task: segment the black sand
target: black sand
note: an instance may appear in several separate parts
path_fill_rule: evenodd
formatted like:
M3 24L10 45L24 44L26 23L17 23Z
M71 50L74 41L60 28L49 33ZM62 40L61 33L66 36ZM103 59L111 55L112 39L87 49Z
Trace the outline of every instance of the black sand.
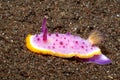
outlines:
M0 0L0 80L119 80L120 78L120 1L118 0L80 0L82 1L76 0L61 0L57 1L51 0ZM99 45L102 50L102 52L112 60L112 64L104 65L99 65L91 63L82 62L77 60L73 58L69 59L65 59L57 57L50 56L38 55L28 50L25 45L25 37L29 34L35 34L40 32L41 28L40 28L42 20L45 15L48 17L47 24L50 33L57 32L64 33L69 32L73 34L78 35L82 37L87 38L89 34L92 30L98 30L102 32L104 36L105 37L104 42Z

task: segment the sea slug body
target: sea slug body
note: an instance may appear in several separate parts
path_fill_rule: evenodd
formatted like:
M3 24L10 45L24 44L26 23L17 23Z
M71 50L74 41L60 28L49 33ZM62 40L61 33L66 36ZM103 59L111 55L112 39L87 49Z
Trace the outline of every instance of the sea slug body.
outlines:
M94 45L98 43L99 41L100 43L101 38L97 34L96 32L92 33L87 40L82 38L78 36L71 35L70 33L63 34L59 33L54 33L52 34L48 33L48 31L46 25L46 19L45 17L42 23L42 30L40 34L37 34L33 35L29 34L26 38L26 45L29 50L36 53L41 54L45 54L61 57L66 58L77 57L83 59L84 59L88 62L90 62L103 65L103 64L107 64L111 63L111 60L104 55L102 53L99 47L98 47Z

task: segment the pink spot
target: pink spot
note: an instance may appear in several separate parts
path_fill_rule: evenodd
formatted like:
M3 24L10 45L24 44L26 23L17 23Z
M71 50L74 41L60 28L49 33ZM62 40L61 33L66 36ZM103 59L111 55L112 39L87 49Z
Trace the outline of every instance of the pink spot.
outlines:
M78 41L75 41L76 44L78 44Z
M82 44L85 44L85 42L82 42Z
M92 47L96 46L94 45L93 43Z
M84 48L84 46L81 46L81 48Z
M53 46L52 48L54 49L56 47Z
M55 40L58 41L58 39Z
M65 46L62 47L65 48Z
M39 39L41 38L37 38L37 41L41 40Z
M69 43L69 40L68 41Z
M47 34L50 36L51 36L51 34Z
M50 48L50 46L47 47Z
M63 45L63 42L61 40L60 45Z
M70 35L69 31L68 33L67 31L66 35Z
M57 32L56 34L57 38L59 36Z
M36 37L38 37L38 34L36 34Z
M63 38L66 39L66 37Z

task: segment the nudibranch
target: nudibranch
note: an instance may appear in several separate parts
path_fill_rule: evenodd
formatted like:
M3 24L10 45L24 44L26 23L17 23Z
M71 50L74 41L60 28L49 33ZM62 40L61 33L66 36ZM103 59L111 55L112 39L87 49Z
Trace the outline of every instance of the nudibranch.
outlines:
M111 60L104 55L102 53L99 47L95 46L95 44L99 43L101 40L101 38L97 32L90 33L92 34L87 38L89 39L84 39L78 36L71 35L70 33L63 34L59 33L56 33L52 34L48 33L48 31L46 25L46 18L44 18L42 24L42 30L40 34L37 34L33 35L29 34L26 38L26 45L29 50L36 53L41 54L56 56L66 58L77 57L81 59L84 59L85 61L94 63L104 65L102 64L107 64L111 63Z

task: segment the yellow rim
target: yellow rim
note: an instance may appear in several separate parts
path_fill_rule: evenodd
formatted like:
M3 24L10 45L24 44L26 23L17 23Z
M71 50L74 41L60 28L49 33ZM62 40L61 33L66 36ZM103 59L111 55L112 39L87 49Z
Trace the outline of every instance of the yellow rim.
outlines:
M76 56L74 57L85 58L90 58L94 56L94 55L98 55L101 54L101 51L99 50L92 53L86 55L82 54L78 53L80 54L72 53L67 54L55 52L51 50L43 49L45 50L41 49L38 49L34 47L30 41L31 41L31 39L32 35L29 34L26 38L26 45L29 50L36 53L40 54L44 54L56 56L66 58L70 58Z

